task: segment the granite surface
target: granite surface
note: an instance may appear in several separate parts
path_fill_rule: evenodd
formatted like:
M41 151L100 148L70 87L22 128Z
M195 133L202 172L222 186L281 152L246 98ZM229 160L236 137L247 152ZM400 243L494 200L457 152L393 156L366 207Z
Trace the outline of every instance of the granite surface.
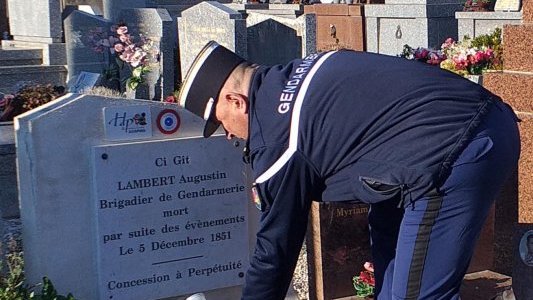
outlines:
M523 19L524 23L532 23L533 21L533 0L523 0L522 2L523 4L522 5Z
M504 62L504 69L510 71L533 72L533 23L529 24L515 25L505 25L503 34L504 38L504 45L511 45L504 48L503 56Z
M521 157L519 165L519 191L518 214L518 219L519 223L526 223L533 224L533 147L533 113L529 112L530 113L519 113L518 115L522 120L519 124L521 135Z
M247 58L247 36L246 21L240 13L220 3L213 1L205 1L190 8L182 12L182 16L178 20L178 34L181 70L182 78L186 75L194 59L199 52L210 40L214 40L223 46L233 51L242 57Z
M484 87L501 97L506 102L512 106L514 110L524 112L533 112L533 74L524 74L509 72L491 72L489 73L485 73L484 78Z

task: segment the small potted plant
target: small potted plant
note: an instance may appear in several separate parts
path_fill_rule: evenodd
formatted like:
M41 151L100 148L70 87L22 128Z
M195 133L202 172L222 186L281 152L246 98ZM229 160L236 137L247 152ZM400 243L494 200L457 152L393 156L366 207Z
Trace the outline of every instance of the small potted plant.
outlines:
M357 296L363 299L374 299L375 280L374 273L374 268L372 263L366 262L364 265L364 271L361 271L359 275L353 277L353 285Z

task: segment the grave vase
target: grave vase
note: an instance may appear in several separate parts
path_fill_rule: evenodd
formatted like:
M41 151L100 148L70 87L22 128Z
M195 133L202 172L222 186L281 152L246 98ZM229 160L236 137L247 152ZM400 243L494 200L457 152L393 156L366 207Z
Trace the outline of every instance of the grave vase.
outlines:
M155 100L159 100L156 90L158 79L157 73L150 71L142 76L142 82L137 85L136 89L131 89L126 84L126 90L125 94L127 98L134 99Z

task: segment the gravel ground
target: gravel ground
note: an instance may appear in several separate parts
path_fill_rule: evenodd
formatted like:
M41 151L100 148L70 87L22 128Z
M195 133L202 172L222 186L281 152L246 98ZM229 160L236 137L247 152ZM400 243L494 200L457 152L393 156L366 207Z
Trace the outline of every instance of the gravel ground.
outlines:
M299 300L309 300L308 291L309 290L308 283L308 273L307 256L306 243L304 242L302 249L300 253L297 265L294 272L293 280L292 285L297 295Z

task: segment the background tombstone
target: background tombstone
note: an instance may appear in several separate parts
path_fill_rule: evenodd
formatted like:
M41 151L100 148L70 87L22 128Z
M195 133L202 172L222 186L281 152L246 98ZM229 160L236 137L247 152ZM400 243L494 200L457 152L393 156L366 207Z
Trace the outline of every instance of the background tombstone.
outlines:
M316 14L316 24L317 30L316 37L317 51L327 51L341 48L362 51L366 49L365 44L364 9L364 5L350 5L328 4L316 4L314 5L306 5L304 8L306 14Z
M449 37L453 38L457 41L457 21L455 18L455 12L462 9L462 5L459 0L454 0L446 1L446 4L439 4L443 1L437 0L389 0L386 4L374 5L365 5L365 14L367 51L396 56L401 53L404 45L407 44L412 47L426 47L435 48L439 46Z
M103 16L103 4L102 0L63 0L63 4L64 8L68 6L77 6L84 5L88 6L94 11L96 15L100 15Z
M61 0L8 0L10 31L15 40L28 42L47 43L60 43L62 40Z
M291 60L304 57L316 51L316 20L315 15L303 15L295 19L280 17L268 14L258 13L253 12L248 14L246 21L247 27L247 40L248 60L255 63L266 65L283 64L287 63Z
M229 300L238 298L248 258L258 218L257 210L249 201L240 158L242 150L227 142L223 134L207 140L201 136L204 121L175 106L151 101L129 100L70 94L16 118L17 153L19 176L21 215L23 224L25 271L28 282L37 283L44 276L48 276L62 295L71 292L80 299L154 299L203 292L211 299ZM228 266L218 272L202 276L202 270L218 265ZM142 111L145 122L131 123ZM141 129L148 134L143 137L136 136ZM108 132L122 133L119 138ZM166 127L174 123L179 127ZM190 243L194 238L198 244Z
M116 22L120 21L120 15L122 10L125 9L143 8L146 7L146 0L102 0L103 13L105 18L110 20Z
M194 59L203 46L213 39L221 45L233 51L244 58L247 58L246 25L246 21L241 14L217 2L211 1L207 1L196 5L182 12L182 16L178 20L178 28L181 70L181 76L184 78Z
M81 71L96 73L104 73L110 65L110 55L109 48L103 47L98 48L96 43L104 38L108 38L111 34L110 28L113 23L100 17L76 10L74 10L64 21L66 49L67 49L67 64L69 80L79 75Z
M142 8L122 10L119 18L126 23L129 31L133 36L137 38L141 35L148 38L153 41L155 45L159 50L159 61L149 65L150 70L145 77L146 82L145 85L147 88L144 94L138 93L135 98L163 101L164 97L173 93L175 81L174 77L175 59L175 53L177 36L175 31L176 25L175 21L171 18L167 10L163 9ZM143 92L139 88L136 92Z
M496 27L503 28L503 25L508 24L521 24L522 14L521 12L456 12L455 16L458 21L458 38L461 39L466 35L472 38L480 35L492 33Z
M367 215L369 206L365 204L361 204L326 202L313 202L311 209L311 220L306 241L307 245L309 278L309 300L327 300L344 298L355 294L352 278L364 270L363 263L371 261L370 240Z

